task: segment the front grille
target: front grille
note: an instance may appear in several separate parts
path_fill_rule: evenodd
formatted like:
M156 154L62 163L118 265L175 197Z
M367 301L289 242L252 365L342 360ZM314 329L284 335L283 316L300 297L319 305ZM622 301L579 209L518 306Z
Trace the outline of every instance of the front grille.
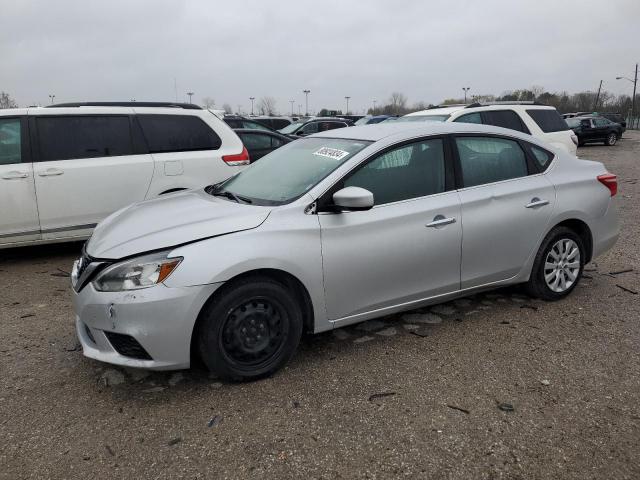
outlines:
M136 339L129 335L104 331L105 335L115 350L121 355L132 358L143 360L152 360L152 358Z

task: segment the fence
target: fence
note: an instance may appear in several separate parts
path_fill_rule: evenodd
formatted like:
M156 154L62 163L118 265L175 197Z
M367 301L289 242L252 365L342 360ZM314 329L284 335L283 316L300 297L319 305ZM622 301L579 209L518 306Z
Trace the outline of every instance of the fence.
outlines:
M640 117L627 117L626 121L627 123L626 129L640 129Z

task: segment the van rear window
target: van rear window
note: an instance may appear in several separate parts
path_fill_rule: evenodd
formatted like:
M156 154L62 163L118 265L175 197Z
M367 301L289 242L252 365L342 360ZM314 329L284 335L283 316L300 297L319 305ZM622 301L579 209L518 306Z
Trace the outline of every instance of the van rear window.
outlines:
M566 122L555 109L530 109L526 111L529 115L536 123L544 133L569 130L569 127Z

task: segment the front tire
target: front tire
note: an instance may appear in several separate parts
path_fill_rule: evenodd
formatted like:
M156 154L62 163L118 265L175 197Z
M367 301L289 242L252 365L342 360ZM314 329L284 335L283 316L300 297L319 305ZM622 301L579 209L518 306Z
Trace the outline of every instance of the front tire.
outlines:
M612 133L609 133L605 141L605 145L608 146L612 146L616 144L618 137L618 135L614 132L610 132Z
M236 381L246 381L259 379L270 375L284 366L293 355L298 345L302 332L302 309L288 289L278 282L266 277L255 277L228 284L203 308L197 333L200 356L208 369L225 379Z
M571 229L564 227L555 227L544 239L536 256L527 288L529 295L549 301L559 300L569 295L578 283L582 275L584 265L585 251L582 239Z

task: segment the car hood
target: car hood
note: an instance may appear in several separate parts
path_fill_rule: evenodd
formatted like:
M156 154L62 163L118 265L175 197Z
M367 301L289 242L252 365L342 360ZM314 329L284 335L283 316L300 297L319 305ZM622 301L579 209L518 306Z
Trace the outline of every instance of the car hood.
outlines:
M271 207L257 206L236 203L221 197L214 197L199 189L168 195L131 205L114 213L98 224L86 246L86 253L94 258L117 259L149 251L168 248L202 239L255 228L265 221L271 211Z

